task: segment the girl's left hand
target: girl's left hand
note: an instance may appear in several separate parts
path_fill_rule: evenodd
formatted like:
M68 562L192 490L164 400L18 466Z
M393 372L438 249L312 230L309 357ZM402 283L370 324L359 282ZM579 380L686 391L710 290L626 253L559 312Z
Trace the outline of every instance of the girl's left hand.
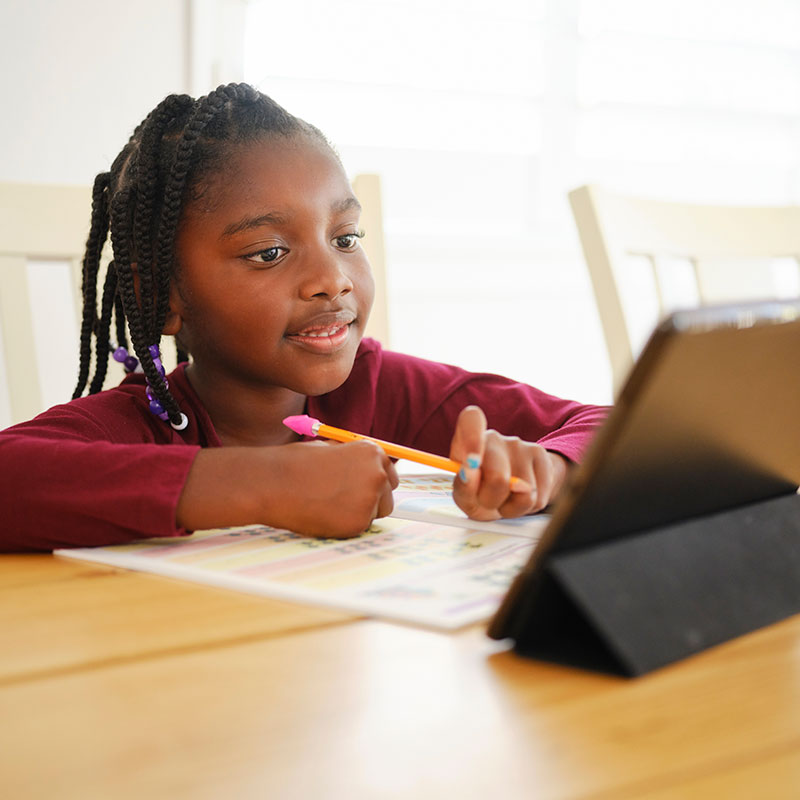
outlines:
M486 520L520 516L540 511L553 501L563 486L569 463L565 458L538 445L512 436L505 436L494 430L488 430L485 415L478 406L468 406L459 414L449 456L463 464L462 472L454 479L453 496L456 503L471 519ZM512 475L522 480L513 487L510 482Z

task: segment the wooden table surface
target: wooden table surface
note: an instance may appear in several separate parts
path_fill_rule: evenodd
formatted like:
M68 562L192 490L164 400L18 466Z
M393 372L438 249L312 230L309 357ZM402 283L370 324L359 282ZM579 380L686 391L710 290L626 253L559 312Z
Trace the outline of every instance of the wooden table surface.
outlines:
M44 555L0 557L0 795L5 798L351 798L536 798L650 798L800 798L800 617L795 617L639 679L628 680L522 659L475 627L456 633L440 633Z

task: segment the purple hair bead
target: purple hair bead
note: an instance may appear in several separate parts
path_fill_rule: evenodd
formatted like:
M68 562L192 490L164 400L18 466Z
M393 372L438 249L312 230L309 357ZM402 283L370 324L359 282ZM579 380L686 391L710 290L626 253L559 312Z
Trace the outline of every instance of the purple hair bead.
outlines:
M137 358L131 355L125 347L119 346L113 350L112 358L123 365L127 372L132 372L140 366ZM155 396L149 381L146 379L145 391L149 402L149 410L160 419L164 421L169 421L169 415ZM164 379L165 389L169 386L166 376L166 371L161 360L159 345L150 345L148 349L154 365ZM178 431L184 430L188 425L188 418L182 412L178 423L169 422L172 428Z
M169 414L164 410L162 405L155 396L149 381L146 378L146 395L149 401L149 410L160 419L164 421L169 421ZM148 346L148 350L154 365L161 375L164 380L164 384L167 389L169 385L166 379L166 371L162 363L159 345L156 344ZM184 430L188 425L188 419L185 414L181 413L181 417L178 423L169 422L173 429L179 431Z
M165 377L166 372L162 362L161 357L159 345L150 345L148 349L154 365L161 375Z

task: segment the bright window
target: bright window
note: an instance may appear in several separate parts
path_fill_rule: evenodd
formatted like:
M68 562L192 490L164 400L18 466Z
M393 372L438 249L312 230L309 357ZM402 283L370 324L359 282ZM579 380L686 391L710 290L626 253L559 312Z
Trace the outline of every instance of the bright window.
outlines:
M294 0L290 3L249 0L245 23L244 77L292 111L320 127L337 147L349 172L379 172L383 180L389 278L392 346L402 351L512 376L554 393L589 401L610 400L610 381L601 331L566 197L568 190L586 182L683 201L780 204L800 201L800 0L585 0L566 3L561 0L340 0Z

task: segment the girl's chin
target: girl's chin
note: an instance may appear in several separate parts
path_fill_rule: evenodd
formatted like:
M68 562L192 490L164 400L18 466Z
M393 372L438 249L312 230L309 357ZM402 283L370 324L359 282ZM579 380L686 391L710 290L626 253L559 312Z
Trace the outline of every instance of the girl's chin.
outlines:
M330 393L342 386L347 380L352 370L353 358L342 352L342 360L337 359L337 363L331 363L321 364L314 369L312 373L307 372L298 378L293 389L297 392L309 396L318 396Z

